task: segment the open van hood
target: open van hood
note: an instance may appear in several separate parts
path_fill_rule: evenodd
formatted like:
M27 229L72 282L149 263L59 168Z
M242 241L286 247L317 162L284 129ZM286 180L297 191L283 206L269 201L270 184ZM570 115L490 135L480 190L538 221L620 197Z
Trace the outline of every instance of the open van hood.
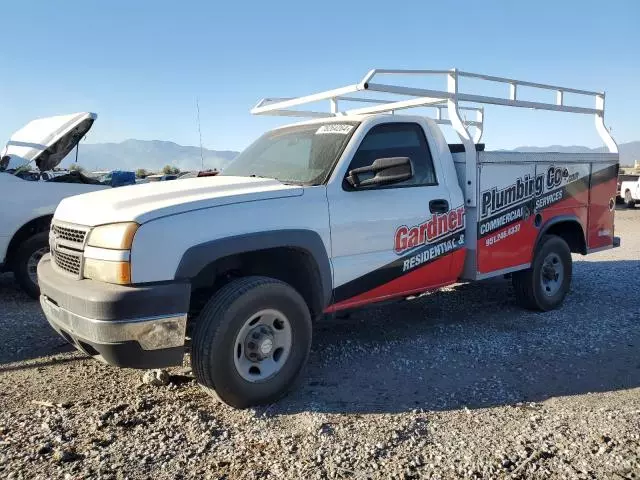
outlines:
M97 113L85 112L74 113L74 114L55 116L33 120L12 135L0 157L0 170L15 169L28 164L34 162L40 171L45 171L53 169L67 156L90 129L97 117Z

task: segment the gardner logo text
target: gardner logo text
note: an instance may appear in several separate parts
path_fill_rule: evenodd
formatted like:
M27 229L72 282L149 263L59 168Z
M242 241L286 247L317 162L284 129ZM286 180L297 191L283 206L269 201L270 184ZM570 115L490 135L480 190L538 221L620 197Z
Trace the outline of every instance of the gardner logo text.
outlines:
M446 213L434 215L422 224L413 227L401 226L396 230L394 242L394 250L396 254L400 255L407 251L432 242L450 233L464 229L464 219L465 207L461 206Z

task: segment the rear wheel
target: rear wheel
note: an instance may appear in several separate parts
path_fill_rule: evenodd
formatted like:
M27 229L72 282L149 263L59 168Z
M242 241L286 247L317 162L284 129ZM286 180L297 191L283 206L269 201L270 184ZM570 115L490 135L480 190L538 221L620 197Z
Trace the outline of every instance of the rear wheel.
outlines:
M542 238L537 247L531 267L525 270L514 273L512 279L517 303L528 309L546 311L554 309L561 305L570 287L572 272L572 262L570 249L563 239L554 235L547 235Z
M48 236L48 232L42 232L34 235L29 238L18 248L13 265L14 274L17 281L23 290L31 297L37 299L40 294L37 278L37 266L42 256L49 251Z
M635 201L632 196L630 191L628 189L625 193L625 201L627 208L634 208L635 206Z
M310 351L312 331L310 313L304 300L292 286L278 280L264 277L246 277L232 282L220 289L209 301L198 318L194 329L192 348L192 366L195 377L204 389L229 405L238 408L273 402L288 392L300 377Z

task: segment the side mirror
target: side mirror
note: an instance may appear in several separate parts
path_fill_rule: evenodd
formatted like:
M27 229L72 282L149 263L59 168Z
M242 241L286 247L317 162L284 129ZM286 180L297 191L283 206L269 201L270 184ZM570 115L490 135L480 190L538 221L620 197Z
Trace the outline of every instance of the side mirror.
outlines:
M346 179L353 188L358 188L376 185L386 185L405 181L413 177L413 169L411 161L409 157L393 157L389 158L381 158L377 159L369 166L357 168L350 171ZM364 174L373 174L373 177L363 180L359 177Z

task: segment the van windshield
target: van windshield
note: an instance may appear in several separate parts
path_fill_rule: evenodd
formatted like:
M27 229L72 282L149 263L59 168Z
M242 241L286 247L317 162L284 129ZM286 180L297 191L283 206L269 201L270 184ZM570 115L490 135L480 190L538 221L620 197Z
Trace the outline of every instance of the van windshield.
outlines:
M316 185L324 183L359 123L353 122L328 123L328 122L289 127L268 132L262 136L241 153L222 171L221 175L236 176L251 176L273 178L285 183Z

